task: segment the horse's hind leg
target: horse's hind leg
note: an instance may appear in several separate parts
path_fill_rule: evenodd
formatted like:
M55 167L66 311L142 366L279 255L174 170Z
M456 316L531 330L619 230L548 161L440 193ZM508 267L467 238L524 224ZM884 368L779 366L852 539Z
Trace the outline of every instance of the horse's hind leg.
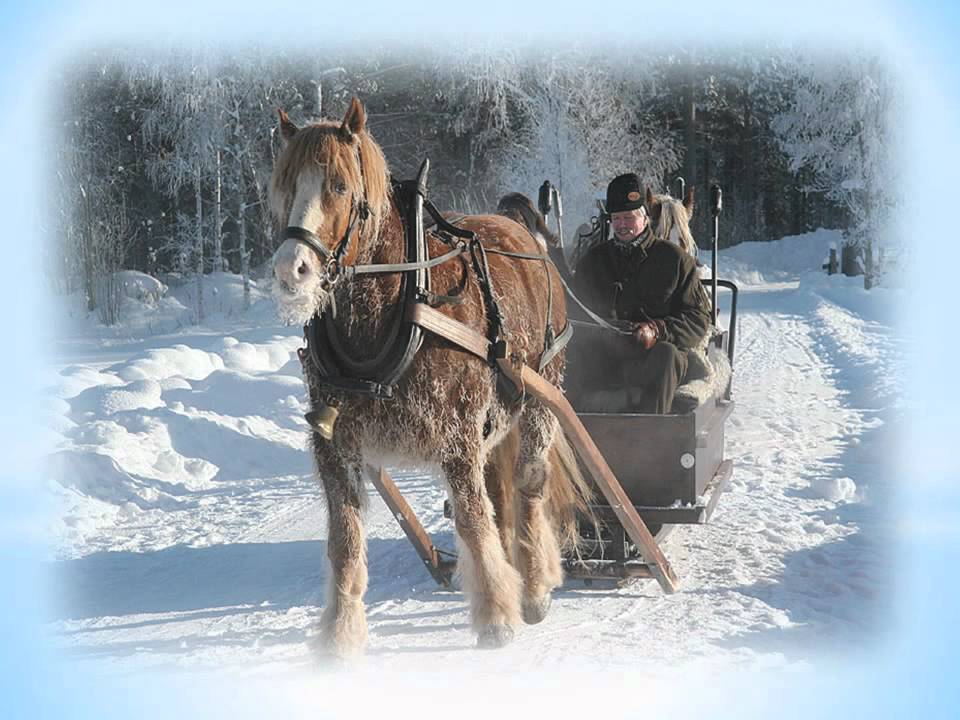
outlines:
M520 419L521 450L517 475L518 502L517 515L517 565L523 581L522 613L524 621L529 624L541 623L549 610L552 590L562 584L561 553L555 530L547 512L545 494L549 470L548 455L558 422L547 409L538 403L531 403L524 410Z
M472 625L478 636L478 646L484 648L500 647L510 642L520 618L519 598L520 578L515 568L508 561L495 525L493 507L485 491L482 463L477 453L463 453L443 463L454 506L454 514L459 546L458 570L461 576L464 590L469 597Z
M361 652L366 644L367 632L363 597L367 584L366 544L362 525L363 482L358 463L353 467L348 467L334 453L323 448L316 453L319 473L324 487L328 511L328 536L327 551L330 567L327 583L326 602L320 621L320 648L322 652L338 657L344 657Z

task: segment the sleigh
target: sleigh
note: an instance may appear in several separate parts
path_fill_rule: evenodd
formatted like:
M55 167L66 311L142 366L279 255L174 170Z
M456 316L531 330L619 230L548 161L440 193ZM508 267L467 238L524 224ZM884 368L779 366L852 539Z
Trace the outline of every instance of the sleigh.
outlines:
M552 409L576 451L585 474L592 479L596 495L589 514L577 520L581 542L577 552L563 558L567 577L582 580L588 585L598 580L627 581L643 578L656 579L666 593L676 591L679 581L659 545L677 525L698 525L708 523L732 474L732 461L724 457L725 425L734 408L731 383L737 324L738 287L730 281L710 279L714 311L714 330L703 353L715 375L710 383L698 378L679 387L671 414L657 415L632 412L595 396L579 396L575 391L566 396L527 366L513 366L506 356L498 360L504 375ZM450 588L456 556L436 547L384 467L370 473L372 482L436 582ZM590 347L599 328L584 324L575 328L568 355L575 355L577 347ZM726 330L717 327L719 289L723 288L728 298ZM717 278L716 229L715 224L712 278ZM714 218L720 213L719 188L712 199ZM546 216L551 206L541 195L540 209ZM726 364L726 375L719 367Z
M725 425L734 408L730 386L730 375L720 373L719 381L695 390L696 381L679 387L671 414L659 415L638 413L599 407L588 398L570 397L577 418L616 479L634 510L658 543L662 542L677 525L708 523L732 474L732 461L724 457ZM657 572L599 487L589 517L581 517L578 524L582 541L578 553L565 558L566 576L591 582L600 578L619 580L657 577ZM731 291L730 329L716 332L710 340L710 355L714 362L732 361L736 323L736 286L724 280L717 284ZM574 342L589 344L591 331L578 327Z

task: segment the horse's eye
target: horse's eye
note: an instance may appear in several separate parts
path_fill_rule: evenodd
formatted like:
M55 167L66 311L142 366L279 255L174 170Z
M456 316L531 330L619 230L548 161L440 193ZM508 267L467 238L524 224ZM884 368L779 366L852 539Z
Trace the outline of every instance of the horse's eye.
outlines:
M342 195L346 194L347 189L346 184L342 181L337 181L334 186L334 190L337 194Z

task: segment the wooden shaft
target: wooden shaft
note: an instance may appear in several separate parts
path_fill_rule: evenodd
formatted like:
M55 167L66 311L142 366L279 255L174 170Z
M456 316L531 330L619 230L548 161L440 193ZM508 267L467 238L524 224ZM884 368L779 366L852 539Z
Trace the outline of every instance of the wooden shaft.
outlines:
M452 563L441 559L430 537L393 481L386 469L381 467L378 472L368 466L368 474L373 484L429 571L437 583L445 587L450 587Z
M664 555L615 476L562 392L548 382L528 366L523 365L518 369L505 357L497 360L504 373L519 387L535 396L552 410L609 504L630 538L640 551L644 561L651 566L651 571L665 592L672 593L678 589L678 580Z

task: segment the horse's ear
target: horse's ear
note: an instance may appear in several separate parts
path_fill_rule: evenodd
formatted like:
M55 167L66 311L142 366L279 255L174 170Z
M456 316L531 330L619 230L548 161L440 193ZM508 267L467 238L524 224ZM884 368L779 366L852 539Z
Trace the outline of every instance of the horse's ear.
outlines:
M687 191L686 195L683 201L683 205L688 215L688 219L692 219L694 206L694 188L692 185Z
M645 186L645 203L649 210L654 204L654 196L649 186Z
M341 134L347 139L351 139L353 135L361 132L365 128L366 120L366 112L362 104L356 96L354 96L344 117L340 130Z
M291 122L288 116L282 108L278 108L278 112L280 124L280 130L282 138L286 141L290 141L298 131L298 127Z

